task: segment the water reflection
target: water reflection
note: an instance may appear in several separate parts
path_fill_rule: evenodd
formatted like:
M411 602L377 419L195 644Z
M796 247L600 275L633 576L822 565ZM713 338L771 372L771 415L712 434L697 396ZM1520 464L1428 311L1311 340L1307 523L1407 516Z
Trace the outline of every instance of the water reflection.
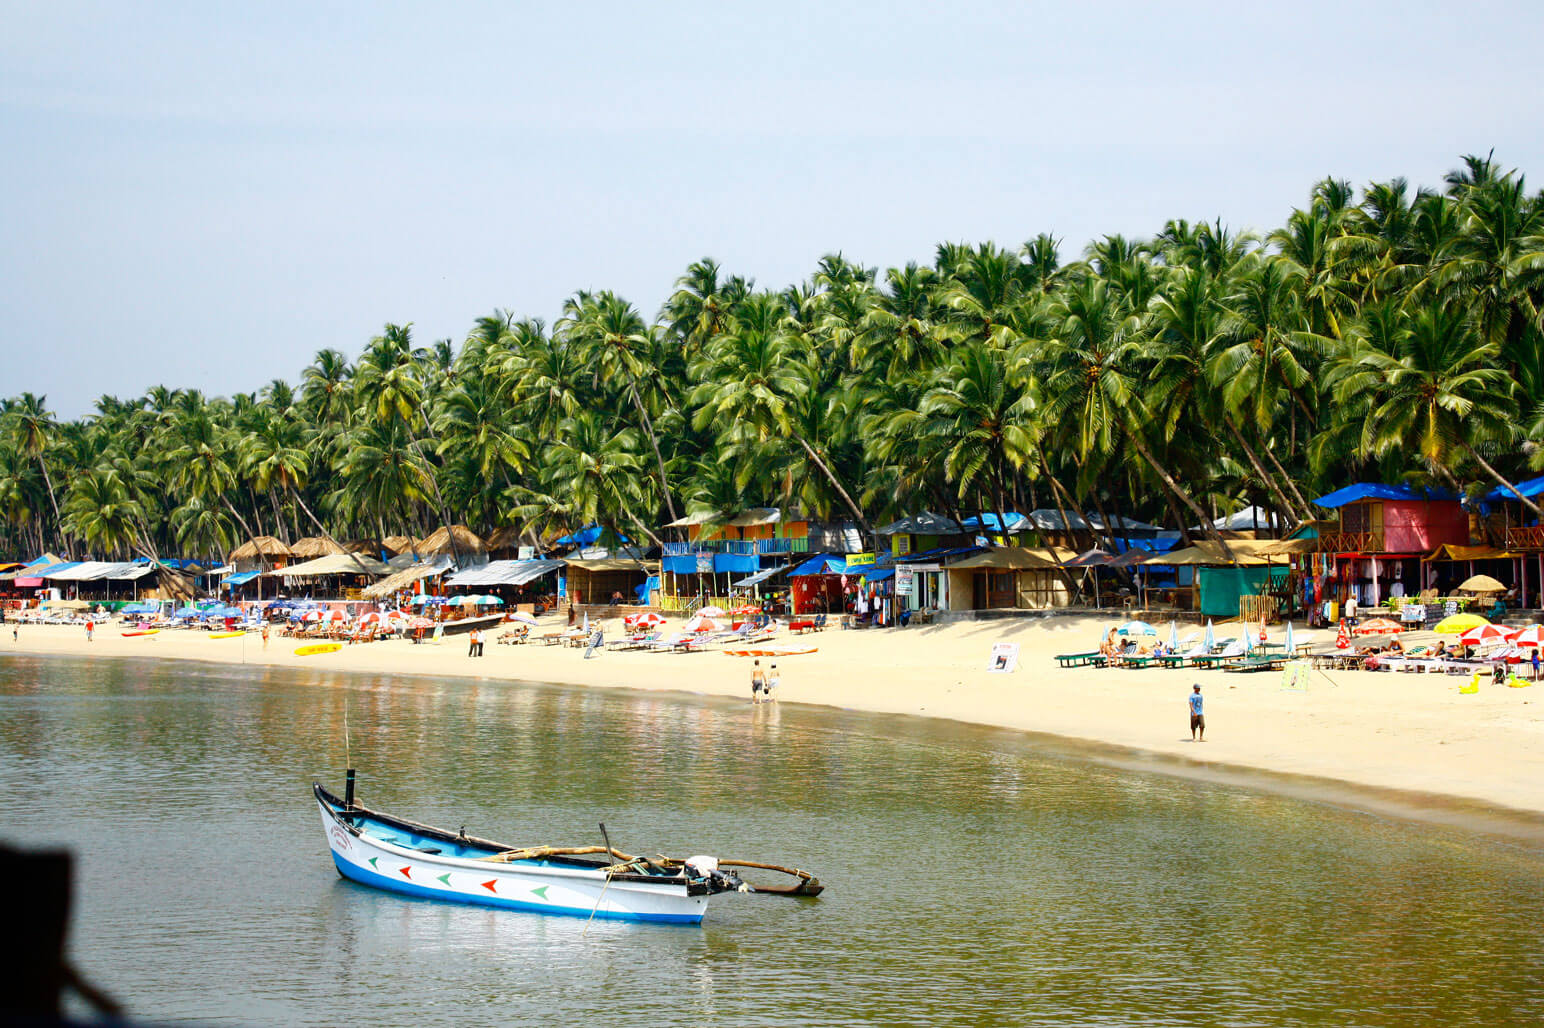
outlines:
M1009 733L732 700L378 676L300 675L269 669L15 659L0 665L0 796L9 838L71 843L82 856L77 960L145 1017L238 1023L561 1021L762 1025L767 1023L1522 1024L1540 1020L1544 864L1535 853L1460 832L1374 819L1329 806L1056 757ZM338 783L345 763L344 723L366 803L514 843L597 843L600 820L624 849L773 858L817 871L830 888L818 902L719 896L704 927L635 926L446 906L388 896L340 880L332 870L306 790L313 777Z

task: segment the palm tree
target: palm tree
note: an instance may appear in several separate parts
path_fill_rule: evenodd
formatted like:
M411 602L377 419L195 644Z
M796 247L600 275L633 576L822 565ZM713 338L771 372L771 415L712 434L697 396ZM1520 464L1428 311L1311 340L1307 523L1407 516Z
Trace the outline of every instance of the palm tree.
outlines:
M36 463L45 485L56 523L60 522L60 512L45 456L52 442L57 425L53 415L46 408L46 398L24 391L18 398L6 401L0 409L0 422L7 427L12 440L22 457Z

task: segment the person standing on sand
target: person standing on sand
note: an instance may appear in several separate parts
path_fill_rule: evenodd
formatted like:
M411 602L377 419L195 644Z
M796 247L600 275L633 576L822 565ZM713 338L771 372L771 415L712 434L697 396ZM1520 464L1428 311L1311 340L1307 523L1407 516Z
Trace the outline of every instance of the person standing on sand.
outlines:
M268 644L270 631L269 623L265 621L261 627L261 633L262 647L265 651Z
M753 661L751 676L752 703L761 703L761 694L766 682L765 673L759 666L759 659Z
M93 619L88 618L85 626L87 639L89 644L93 639L94 629L95 625Z
M774 662L769 669L763 690L764 696L766 701L770 702L775 699L774 691L780 684L780 673L776 664Z
M1193 691L1188 698L1190 714L1190 726L1192 734L1192 741L1197 741L1197 734L1199 731L1199 741L1204 741L1204 735L1205 725L1203 709L1203 701L1200 684L1196 682L1193 686Z

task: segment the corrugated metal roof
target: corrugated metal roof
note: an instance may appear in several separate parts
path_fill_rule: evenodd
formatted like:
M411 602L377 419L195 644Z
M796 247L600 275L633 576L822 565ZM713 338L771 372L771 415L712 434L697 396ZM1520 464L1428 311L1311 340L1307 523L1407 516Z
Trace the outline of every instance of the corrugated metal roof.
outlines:
M464 570L446 577L446 585L470 586L523 585L563 567L565 563L560 560L531 559L494 561L481 566Z

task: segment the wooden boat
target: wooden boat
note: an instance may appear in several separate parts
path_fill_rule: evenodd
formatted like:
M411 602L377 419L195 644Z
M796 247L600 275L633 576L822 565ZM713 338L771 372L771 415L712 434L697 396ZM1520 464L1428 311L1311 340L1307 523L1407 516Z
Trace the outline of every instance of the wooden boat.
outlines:
M243 636L247 633L243 630L229 631L213 632L208 635L209 639L223 639Z
M793 868L700 856L683 859L635 857L605 846L518 848L417 823L370 810L353 802L354 771L349 771L343 800L314 784L313 788L334 863L343 878L387 891L427 899L540 913L667 923L701 923L711 895L731 891L815 897L823 888L813 876ZM725 867L762 868L793 876L796 884L782 887L751 886Z
M468 633L475 629L480 629L486 631L503 622L505 616L501 614L493 614L470 617L442 622L435 626L442 630L443 635L448 636Z
M296 656L307 656L331 653L342 649L342 643L328 642L307 645L296 648L294 652Z
M142 629L125 631L121 633L123 637L132 637L147 636L156 634L161 630L157 629Z
M783 647L781 648L745 648L727 649L723 651L726 655L741 657L783 657L817 652L818 647Z

